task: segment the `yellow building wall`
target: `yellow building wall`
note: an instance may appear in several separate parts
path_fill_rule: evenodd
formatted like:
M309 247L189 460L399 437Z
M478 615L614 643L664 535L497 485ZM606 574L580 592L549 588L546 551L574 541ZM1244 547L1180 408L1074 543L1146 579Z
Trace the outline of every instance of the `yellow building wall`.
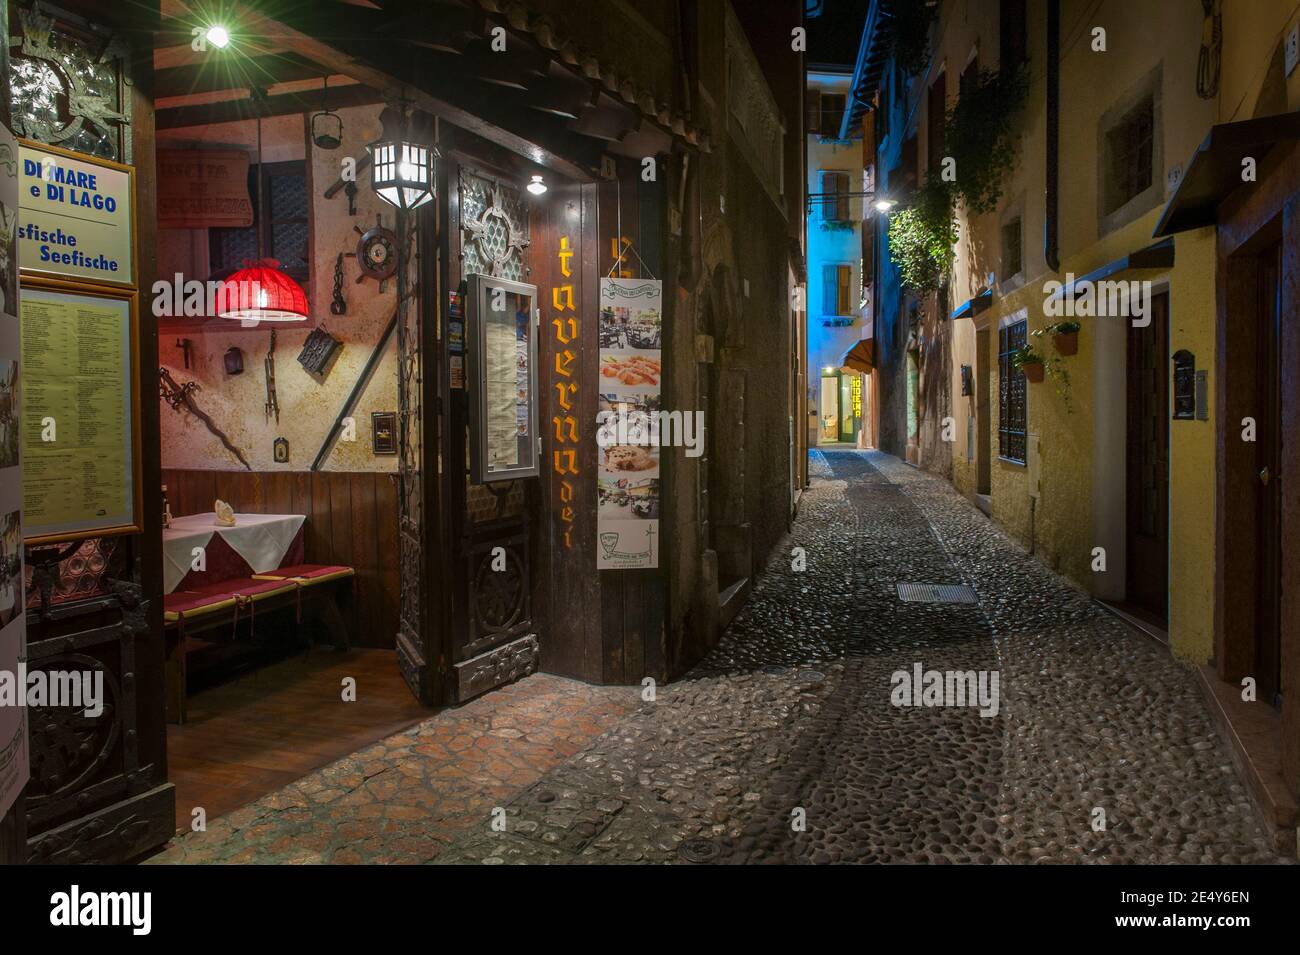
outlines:
M976 492L977 460L968 462L966 420L975 400L960 397L960 366L976 367L976 328L990 330L993 358L988 380L975 385L990 388L990 437L996 455L998 420L997 329L1001 318L1025 309L1030 333L1057 319L1044 314L1045 282L1080 276L1149 244L1165 199L1133 221L1102 235L1098 199L1099 126L1105 114L1160 65L1161 154L1155 176L1185 164L1216 118L1216 104L1196 96L1195 79L1201 32L1200 6L1068 0L1062 4L1061 23L1081 25L1062 44L1059 236L1060 272L1049 271L1043 251L1046 121L1044 9L1036 4L1029 7L1031 85L1022 117L1022 148L1017 168L1005 183L1000 210L973 219L960 214L960 238L953 270L953 305L975 295L1001 267L1001 224L1016 214L1021 218L1024 268L1021 280L995 282L993 306L974 321L958 320L953 339L953 391L957 432L952 481L967 496ZM1124 460L1115 456L1116 397L1104 391L1117 376L1122 388L1127 319L1083 318L1077 355L1063 358L1059 367L1069 375L1069 408L1061 384L1050 377L1028 385L1028 430L1039 441L1040 498L1031 501L1028 467L995 458L990 463L992 517L1048 565L1095 593L1123 591L1123 555L1108 554L1108 581L1091 570L1099 525L1123 545L1122 504L1094 487L1099 469L1123 482ZM1208 656L1213 593L1214 422L1171 422L1170 548L1171 632L1180 655L1200 660ZM1133 273L1114 276L1167 285L1171 296L1170 352L1185 348L1195 352L1199 369L1212 366L1214 327L1214 234L1178 237L1175 265L1167 274ZM938 54L927 83L944 67L949 101L956 95L956 79L974 49L986 69L998 63L997 5L945 3ZM1096 388L1102 387L1113 440L1099 460ZM1093 51L1085 23L1106 28L1106 52ZM1049 337L1029 339L1047 359L1058 357ZM1094 327L1097 322L1125 322L1125 331Z
M1170 523L1169 562L1170 613L1169 628L1171 649L1176 656L1198 663L1207 662L1213 653L1216 463L1215 379L1215 231L1208 227L1178 235L1176 279L1170 284L1170 353L1185 349L1195 356L1197 369L1209 369L1209 421L1170 421Z

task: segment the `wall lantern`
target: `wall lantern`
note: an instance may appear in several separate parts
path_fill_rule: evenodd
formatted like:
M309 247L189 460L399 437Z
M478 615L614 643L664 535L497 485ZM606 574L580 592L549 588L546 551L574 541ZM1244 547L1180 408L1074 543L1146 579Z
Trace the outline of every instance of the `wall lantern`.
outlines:
M886 198L882 198L877 200L874 204L875 209L879 212L884 213L888 212L896 205L896 201Z
M533 174L526 188L529 192L535 196L539 196L547 192L548 188L544 182L541 174Z
M437 150L411 119L404 106L390 106L384 110L381 120L384 128L384 137L369 146L372 158L372 189L385 201L404 211L414 210L433 198L435 191L435 161Z
M322 92L322 110L313 115L311 121L311 133L314 144L319 148L325 150L332 150L338 148L342 141L342 121L338 114L329 109L327 97L328 83L328 76L325 76Z

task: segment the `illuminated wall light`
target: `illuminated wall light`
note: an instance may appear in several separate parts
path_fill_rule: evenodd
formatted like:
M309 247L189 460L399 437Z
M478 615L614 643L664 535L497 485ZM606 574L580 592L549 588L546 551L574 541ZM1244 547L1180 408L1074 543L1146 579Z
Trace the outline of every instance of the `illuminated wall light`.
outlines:
M544 182L541 174L534 174L526 187L531 194L539 196L545 193L548 188Z
M224 49L229 44L231 37L227 28L219 24L215 24L208 27L204 35L207 42L218 48Z

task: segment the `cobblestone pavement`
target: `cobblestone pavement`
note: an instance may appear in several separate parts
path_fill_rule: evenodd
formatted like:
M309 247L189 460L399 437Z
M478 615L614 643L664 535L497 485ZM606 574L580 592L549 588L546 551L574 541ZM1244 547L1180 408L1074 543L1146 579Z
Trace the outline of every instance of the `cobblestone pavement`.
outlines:
M1278 862L1204 709L1192 674L1161 647L1130 630L1023 551L945 482L881 454L835 451L813 454L813 483L802 499L799 519L718 648L685 680L663 688L597 741L504 803L504 831L486 815L435 860L439 862L1129 862ZM1000 674L1000 713L987 719L973 707L897 707L891 704L892 673L925 670L995 670ZM898 582L970 585L979 595L974 605L900 602ZM794 547L805 549L806 571L793 570Z
M798 520L717 649L685 679L660 688L649 702L634 689L593 687L538 675L415 726L178 840L154 861L171 862L873 862L1240 862L1277 861L1202 704L1192 673L1029 556L943 481L878 453L815 452ZM999 715L985 719L975 707L895 707L890 676L919 664L926 670L996 671L1000 678ZM898 582L969 585L979 596L975 605L900 602ZM804 549L806 570L793 570L795 547ZM1105 831L1093 831L1097 809L1105 812Z

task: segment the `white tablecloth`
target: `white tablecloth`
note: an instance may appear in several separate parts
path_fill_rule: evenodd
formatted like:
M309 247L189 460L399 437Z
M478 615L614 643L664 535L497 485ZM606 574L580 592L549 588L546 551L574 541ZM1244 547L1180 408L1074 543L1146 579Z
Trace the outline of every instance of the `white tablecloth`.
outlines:
M173 592L193 566L195 547L206 547L213 534L219 534L226 543L249 564L254 573L263 573L278 568L306 518L302 515L236 514L234 527L224 527L217 524L214 512L175 518L163 532L164 585L166 594Z

